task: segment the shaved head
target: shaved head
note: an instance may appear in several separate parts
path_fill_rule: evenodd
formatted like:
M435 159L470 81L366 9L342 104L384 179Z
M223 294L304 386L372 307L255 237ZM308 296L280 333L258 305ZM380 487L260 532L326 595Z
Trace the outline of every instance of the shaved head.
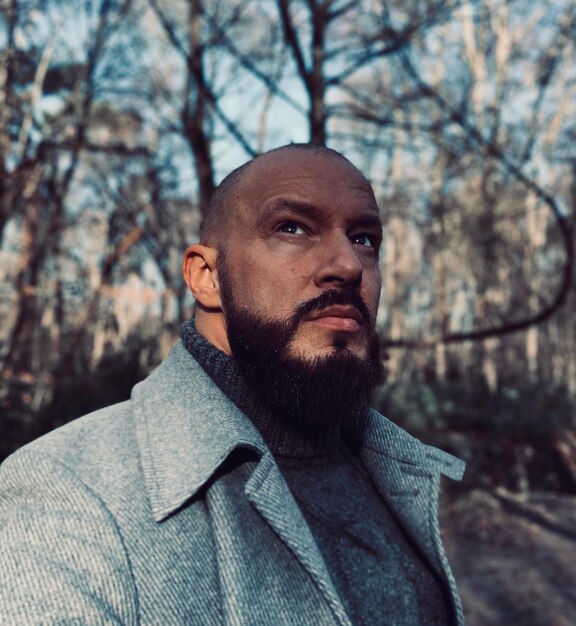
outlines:
M230 223L230 219L242 203L243 195L243 187L254 164L260 162L280 153L300 152L311 153L325 158L341 160L354 167L348 159L338 152L327 147L315 144L295 143L274 149L256 157L234 170L224 178L215 191L209 204L207 213L202 224L200 237L202 244L224 249Z

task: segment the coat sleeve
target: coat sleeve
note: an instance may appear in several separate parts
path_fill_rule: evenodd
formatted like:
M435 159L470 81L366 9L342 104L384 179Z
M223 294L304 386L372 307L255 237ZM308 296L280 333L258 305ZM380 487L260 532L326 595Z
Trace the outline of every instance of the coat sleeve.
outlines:
M129 626L138 624L138 608L137 595L128 557L118 528L112 515L101 498L72 471L57 459L33 449L23 449L8 459L0 469L0 624L13 626L56 625L115 625Z

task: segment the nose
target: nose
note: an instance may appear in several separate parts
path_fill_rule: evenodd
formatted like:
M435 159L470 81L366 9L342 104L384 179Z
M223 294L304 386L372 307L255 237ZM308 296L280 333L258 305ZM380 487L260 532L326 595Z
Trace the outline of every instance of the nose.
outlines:
M358 288L362 282L363 266L362 262L355 250L353 245L346 235L339 235L334 237L330 241L326 241L322 247L321 255L315 275L315 282L318 287L335 287Z

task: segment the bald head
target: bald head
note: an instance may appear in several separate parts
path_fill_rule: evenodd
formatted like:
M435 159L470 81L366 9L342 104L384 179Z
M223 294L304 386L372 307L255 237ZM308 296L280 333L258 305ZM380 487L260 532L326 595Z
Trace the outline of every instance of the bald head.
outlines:
M283 157L296 157L298 153L318 156L319 158L340 160L352 168L356 169L348 159L338 152L327 147L315 144L290 144L272 150L258 156L239 167L225 177L217 188L209 204L208 211L201 228L201 240L203 244L220 248L224 246L231 223L231 219L242 204L244 196L244 191L250 184L266 184L266 180L258 176L258 165L262 165L275 160L283 161Z

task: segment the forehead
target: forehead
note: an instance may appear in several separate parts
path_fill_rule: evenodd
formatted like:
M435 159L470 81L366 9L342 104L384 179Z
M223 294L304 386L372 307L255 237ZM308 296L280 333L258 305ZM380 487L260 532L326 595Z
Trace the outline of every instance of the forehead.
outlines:
M365 177L351 164L345 160L333 155L292 149L263 156L253 162L244 179L241 188L242 203L244 216L255 215L279 198L288 198L306 203L335 212L358 213L374 212L378 216L378 210L372 189Z

